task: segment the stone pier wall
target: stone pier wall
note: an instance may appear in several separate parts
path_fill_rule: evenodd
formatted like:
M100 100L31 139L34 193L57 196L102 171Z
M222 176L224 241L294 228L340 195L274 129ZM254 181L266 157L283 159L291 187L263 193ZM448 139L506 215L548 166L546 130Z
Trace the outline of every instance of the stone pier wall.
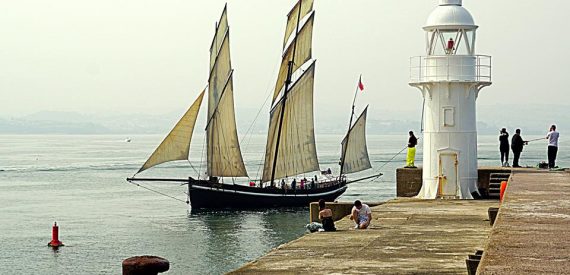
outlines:
M397 197L412 197L416 196L419 192L421 188L422 184L422 167L416 168L397 168L396 173ZM491 173L510 173L512 169L511 168L495 167L479 167L478 172L478 188L482 194L486 194L489 187L489 181Z

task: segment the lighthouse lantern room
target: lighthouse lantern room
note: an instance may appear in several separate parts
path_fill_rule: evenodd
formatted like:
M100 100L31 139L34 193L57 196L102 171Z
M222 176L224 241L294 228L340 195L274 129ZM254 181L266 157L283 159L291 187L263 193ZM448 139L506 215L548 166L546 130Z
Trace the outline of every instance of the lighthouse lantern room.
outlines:
M451 198L470 199L478 193L477 180L477 141L476 118L476 100L482 87L491 85L491 56L477 55L475 51L476 32L477 28L471 15L462 5L462 0L440 0L438 5L430 15L424 28L426 36L426 56L419 56L410 58L410 85L419 89L424 99L423 114L423 178L422 187L418 197L426 199L443 198Z

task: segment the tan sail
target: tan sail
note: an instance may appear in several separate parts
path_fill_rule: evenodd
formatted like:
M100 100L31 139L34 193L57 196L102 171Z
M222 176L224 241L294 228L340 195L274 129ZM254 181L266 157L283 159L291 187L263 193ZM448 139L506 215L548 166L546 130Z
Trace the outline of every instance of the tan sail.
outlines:
M235 122L234 102L233 91L233 81L231 76L229 82L219 102L217 111L210 122L207 128L208 140L208 149L207 172L209 176L226 177L247 177L248 175L242 158Z
M194 127L205 91L203 91L175 126L140 169L137 173L139 173L149 168L157 165L163 163L176 160L187 160Z
M229 81L231 73L231 62L229 42L229 33L226 33L225 37L220 46L220 50L215 63L211 71L209 79L208 94L208 119L209 121L212 117L220 100L224 88Z
M302 0L296 3L296 4L287 16L287 22L284 40L283 43L283 47L284 49L292 33L296 30L297 24L300 20L298 20L299 14L299 6L301 6L301 14L300 18L302 19L309 13L313 10L313 4L314 0Z
M212 69L215 63L216 58L221 47L222 47L222 43L227 32L229 28L228 26L227 13L227 5L226 5L219 20L216 25L216 33L214 36L210 49L210 70Z
M283 88L288 74L288 64L292 59L294 45L296 44L295 59L293 62L293 68L292 72L294 72L307 61L312 57L312 38L314 22L314 14L313 12L302 27L299 33L289 45L283 54L278 76L273 97L273 102L274 102Z
M271 111L269 130L262 181L265 182L270 181L272 172L275 154L279 124L281 116L281 112L284 111L283 119L275 172L275 178L282 178L308 172L320 170L316 152L314 130L313 105L313 95L315 64L314 62L309 67L292 87L288 93L285 108L283 108L283 101L279 102Z
M223 37L218 52L212 51L211 54L213 62L209 79L208 105L207 138L207 174L210 176L221 177L247 177L247 172L243 160L239 144L235 119L233 87L231 60L230 54L229 37L227 22L227 13L225 8L214 39L216 42L219 37ZM219 35L223 32L223 36Z
M342 150L344 161L343 167L342 169L344 174L354 173L371 168L371 166L367 149L365 131L366 126L367 110L368 106L366 108L354 124L347 135L342 142ZM348 139L348 147L347 144L347 137Z

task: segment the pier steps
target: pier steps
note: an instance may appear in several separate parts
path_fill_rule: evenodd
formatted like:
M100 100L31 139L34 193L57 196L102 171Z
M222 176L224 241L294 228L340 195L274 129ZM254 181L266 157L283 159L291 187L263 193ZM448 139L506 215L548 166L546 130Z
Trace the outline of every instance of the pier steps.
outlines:
M490 176L489 180L488 197L491 199L499 199L500 197L500 186L502 181L508 181L510 176L510 173L491 173Z

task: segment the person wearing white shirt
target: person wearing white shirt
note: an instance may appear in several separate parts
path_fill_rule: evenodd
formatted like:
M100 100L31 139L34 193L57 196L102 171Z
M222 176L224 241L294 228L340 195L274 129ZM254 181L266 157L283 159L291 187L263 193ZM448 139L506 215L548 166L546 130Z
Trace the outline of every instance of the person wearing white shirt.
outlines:
M370 207L366 204L362 204L359 200L356 200L353 207L351 212L352 214L350 218L352 220L355 222L355 228L358 229L366 229L370 224L372 218L371 211Z
M552 125L549 132L546 137L547 140L548 138L548 164L551 169L556 167L555 163L556 157L557 156L558 146L559 132L556 131L556 125Z

